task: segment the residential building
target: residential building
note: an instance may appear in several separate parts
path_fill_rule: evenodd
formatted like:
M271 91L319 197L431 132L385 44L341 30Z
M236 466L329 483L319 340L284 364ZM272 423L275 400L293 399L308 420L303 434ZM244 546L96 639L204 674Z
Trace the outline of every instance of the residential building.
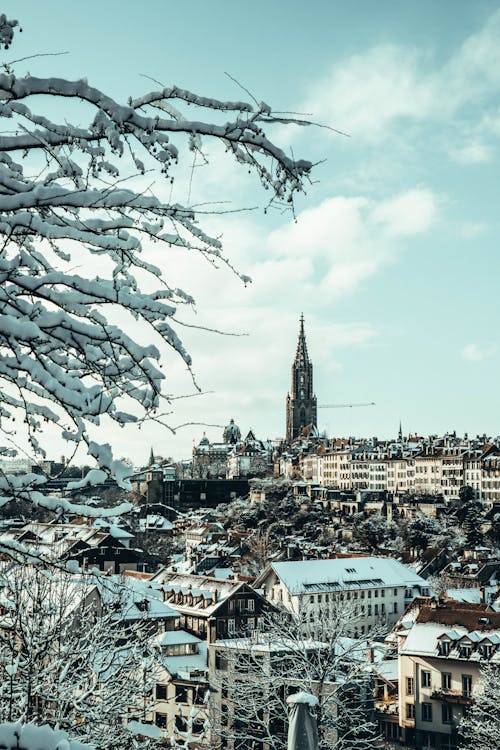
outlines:
M180 627L200 638L205 639L210 643L219 638L229 638L251 633L258 628L260 620L269 607L265 599L245 582L197 575L170 572L163 569L152 577L152 583L161 589L165 602L180 615Z
M473 699L474 693L479 689L480 671L482 664L500 663L500 613L492 611L488 605L442 599L437 600L417 601L411 612L407 612L394 632L399 641L399 722L401 729L401 739L412 747L456 750L458 746L457 729L465 711Z
M321 619L340 605L352 610L354 616L350 629L355 637L371 632L377 626L394 624L409 603L417 596L427 595L429 591L428 583L410 568L391 558L363 557L349 557L336 559L308 560L272 563L257 578L254 587L261 590L269 603L283 606L296 613L307 612L310 620Z

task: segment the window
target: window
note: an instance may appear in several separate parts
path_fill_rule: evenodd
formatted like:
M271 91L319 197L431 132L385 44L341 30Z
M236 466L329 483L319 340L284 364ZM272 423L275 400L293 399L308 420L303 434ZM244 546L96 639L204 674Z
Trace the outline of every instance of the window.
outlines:
M247 605L248 611L253 612L255 607L255 603L253 599L248 599L247 601Z
M228 619L228 633L234 633L236 628L235 627L235 620L233 619Z
M162 713L155 713L155 725L160 728L166 728L167 726L167 715Z
M445 672L443 672L441 676L441 686L443 690L450 690L451 688L451 677L452 677L451 673Z
M393 591L394 596L397 596L398 592L398 590L396 587Z
M216 669L221 670L227 670L228 668L228 660L225 656L218 652L217 651L215 658L215 665Z
M201 734L204 730L204 721L202 721L198 719L194 719L193 721L192 728L192 733L195 734Z
M188 687L181 685L175 685L175 701L178 703L188 703Z
M425 702L421 704L422 717L422 721L432 722L432 704L430 703Z
M453 722L453 717L452 706L448 704L444 703L443 705L442 703L442 723L445 724L449 724Z
M422 670L421 675L421 686L424 687L430 687L431 685L431 672L426 670Z
M372 613L372 607L373 606L369 605L367 607L367 615L369 615L369 617Z
M470 696L472 692L472 676L470 675L462 674L462 689L463 695L468 696Z
M412 703L406 703L406 718L409 719L414 719L415 717L415 705Z
M248 630L252 631L255 630L255 618L253 617L247 619L247 626Z
M406 694L409 695L413 695L414 693L414 678L412 677L407 677L406 680Z
M380 593L380 595L383 599L385 596L385 591L383 588Z
M175 726L176 730L183 732L187 731L187 722L185 718L183 716L177 715L175 718Z
M459 653L461 658L470 658L472 652L472 648L471 644L465 643L464 643L459 646Z
M398 603L395 601L393 604L393 611L394 613L398 613Z
M439 644L439 655L444 656L448 656L450 652L450 642L445 640L446 641L441 641Z
M378 615L378 604L377 602L374 606L374 614L377 615Z
M165 685L161 685L157 684L156 687L156 699L161 700L166 700L167 698L167 686Z
M378 589L375 589L374 594L375 598L378 598L379 594L379 593Z
M492 645L488 643L484 643L479 646L479 651L482 657L486 659L490 659L492 655Z

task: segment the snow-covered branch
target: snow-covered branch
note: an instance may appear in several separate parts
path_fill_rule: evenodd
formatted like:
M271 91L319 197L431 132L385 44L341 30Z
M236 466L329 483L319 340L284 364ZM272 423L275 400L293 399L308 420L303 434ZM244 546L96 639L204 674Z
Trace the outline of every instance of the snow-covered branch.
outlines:
M175 315L179 305L193 305L191 294L168 284L167 254L160 270L146 258L151 242L197 252L209 260L227 263L220 240L204 231L195 208L165 200L143 187L145 173L160 177L169 188L185 151L202 151L203 139L219 142L247 170L255 173L272 200L292 204L295 193L302 190L311 170L311 162L291 158L267 135L267 129L275 120L268 105L210 99L173 86L154 91L122 104L86 81L17 75L12 65L4 64L0 79L0 115L7 123L0 141L0 428L6 436L15 434L20 423L26 431L34 457L46 455L42 437L49 423L73 444L84 442L102 471L117 477L120 486L127 487L125 470L111 458L108 448L92 442L88 428L100 426L104 417L122 425L156 415L162 395L162 347L172 348L191 369L191 357L176 332ZM74 125L47 113L49 96L51 113L69 99L81 106L80 124ZM17 22L0 17L0 42L9 45ZM129 320L137 326L141 336L130 332Z

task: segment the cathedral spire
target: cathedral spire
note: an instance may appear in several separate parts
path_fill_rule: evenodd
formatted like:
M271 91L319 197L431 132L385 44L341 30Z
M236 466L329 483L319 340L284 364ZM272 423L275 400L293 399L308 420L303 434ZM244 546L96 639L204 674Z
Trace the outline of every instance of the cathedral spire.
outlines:
M296 355L295 360L297 362L303 361L305 363L309 362L306 339L305 335L304 326L304 318L303 313L301 313L300 320L299 336L298 339Z
M286 433L287 441L290 442L298 436L303 428L312 425L316 426L317 420L317 404L313 389L313 367L308 355L304 326L304 316L301 312L299 334L295 358L292 364L292 376L291 389L286 402Z

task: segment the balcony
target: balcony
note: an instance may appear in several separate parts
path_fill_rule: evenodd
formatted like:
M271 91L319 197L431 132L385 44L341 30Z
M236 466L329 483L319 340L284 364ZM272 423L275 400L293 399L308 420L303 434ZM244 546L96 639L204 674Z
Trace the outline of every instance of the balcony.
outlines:
M456 690L446 690L442 689L440 690L436 690L432 692L431 697L434 700L439 700L445 702L463 705L470 705L473 699L471 694Z

